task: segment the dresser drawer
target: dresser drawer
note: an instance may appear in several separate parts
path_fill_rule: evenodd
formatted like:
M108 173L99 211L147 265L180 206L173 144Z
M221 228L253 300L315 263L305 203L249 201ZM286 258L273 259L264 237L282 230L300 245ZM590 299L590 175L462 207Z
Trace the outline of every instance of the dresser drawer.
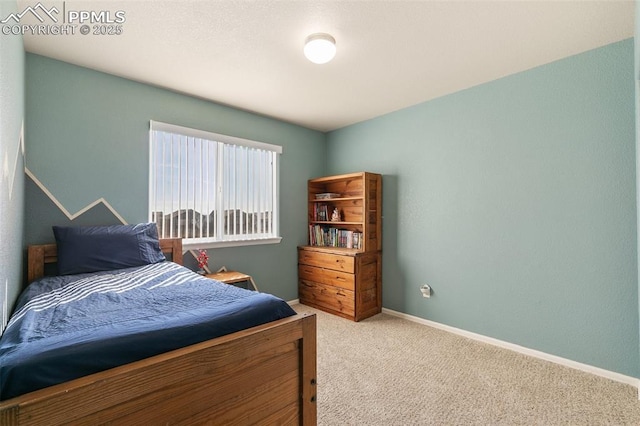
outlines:
M299 297L300 303L334 311L350 316L354 315L355 300L353 291L347 290L337 287L301 279L299 281Z
M350 273L355 273L355 264L353 256L345 256L314 251L300 250L299 253L299 263L312 266Z
M299 278L304 280L317 282L342 288L353 291L355 288L355 275L349 273L300 264L299 267Z

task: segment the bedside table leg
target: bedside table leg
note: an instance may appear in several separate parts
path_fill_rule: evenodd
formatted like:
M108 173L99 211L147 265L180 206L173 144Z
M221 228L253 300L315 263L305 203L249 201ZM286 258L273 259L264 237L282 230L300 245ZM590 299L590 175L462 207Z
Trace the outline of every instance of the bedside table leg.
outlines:
M260 292L259 291L256 284L255 283L252 277L250 275L249 280L251 284L255 290L256 292Z

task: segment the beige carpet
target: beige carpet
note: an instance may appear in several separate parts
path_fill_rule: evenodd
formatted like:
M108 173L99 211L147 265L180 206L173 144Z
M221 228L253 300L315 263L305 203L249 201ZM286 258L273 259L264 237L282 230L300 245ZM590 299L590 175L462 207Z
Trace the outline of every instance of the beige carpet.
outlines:
M294 305L296 311L317 313L318 337L318 424L327 426L340 425L640 425L640 402L634 387L459 336L392 316L383 314L356 323L301 305Z

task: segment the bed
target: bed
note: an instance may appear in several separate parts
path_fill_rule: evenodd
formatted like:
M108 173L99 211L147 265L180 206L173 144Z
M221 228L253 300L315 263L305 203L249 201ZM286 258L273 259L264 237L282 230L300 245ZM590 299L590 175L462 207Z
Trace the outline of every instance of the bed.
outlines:
M164 352L25 393L0 402L0 425L102 424L316 424L316 320L314 315L295 314ZM45 276L46 265L58 261L56 244L28 247L28 282ZM160 240L160 247L175 264L182 264L182 247L180 239ZM194 339L193 326L189 325L177 334L184 343ZM88 359L99 358L102 348L89 352ZM176 266L163 261L158 267L181 270ZM127 352L127 340L121 342L118 351ZM236 288L221 284L223 293ZM196 329L195 334L205 333L205 329ZM167 333L160 340L169 340ZM16 314L21 312L19 303ZM59 288L66 288L66 282ZM64 359L64 352L58 358Z

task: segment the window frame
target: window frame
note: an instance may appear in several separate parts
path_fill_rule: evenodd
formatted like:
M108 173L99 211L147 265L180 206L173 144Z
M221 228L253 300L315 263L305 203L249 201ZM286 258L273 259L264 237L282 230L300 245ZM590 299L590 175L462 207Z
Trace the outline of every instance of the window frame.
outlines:
M188 250L199 248L213 248L270 244L276 244L281 242L279 205L280 201L279 175L280 171L280 156L283 150L281 146L222 134L151 120L149 127L149 139L148 152L149 156L148 205L148 222L156 222L153 216L154 210L153 202L154 198L154 169L155 165L154 154L154 131L158 131L175 134L183 137L203 139L213 142L259 149L274 152L273 161L273 173L271 187L273 194L273 208L272 231L270 237L246 238L246 233L242 239L238 238L212 240L212 238L189 238L183 237L183 249ZM221 199L214 206L219 218L224 211ZM222 176L222 171L217 167L224 159L219 158L215 170L219 178ZM225 184L219 179L217 191L221 198L220 188ZM219 229L220 235L224 237L224 227Z

